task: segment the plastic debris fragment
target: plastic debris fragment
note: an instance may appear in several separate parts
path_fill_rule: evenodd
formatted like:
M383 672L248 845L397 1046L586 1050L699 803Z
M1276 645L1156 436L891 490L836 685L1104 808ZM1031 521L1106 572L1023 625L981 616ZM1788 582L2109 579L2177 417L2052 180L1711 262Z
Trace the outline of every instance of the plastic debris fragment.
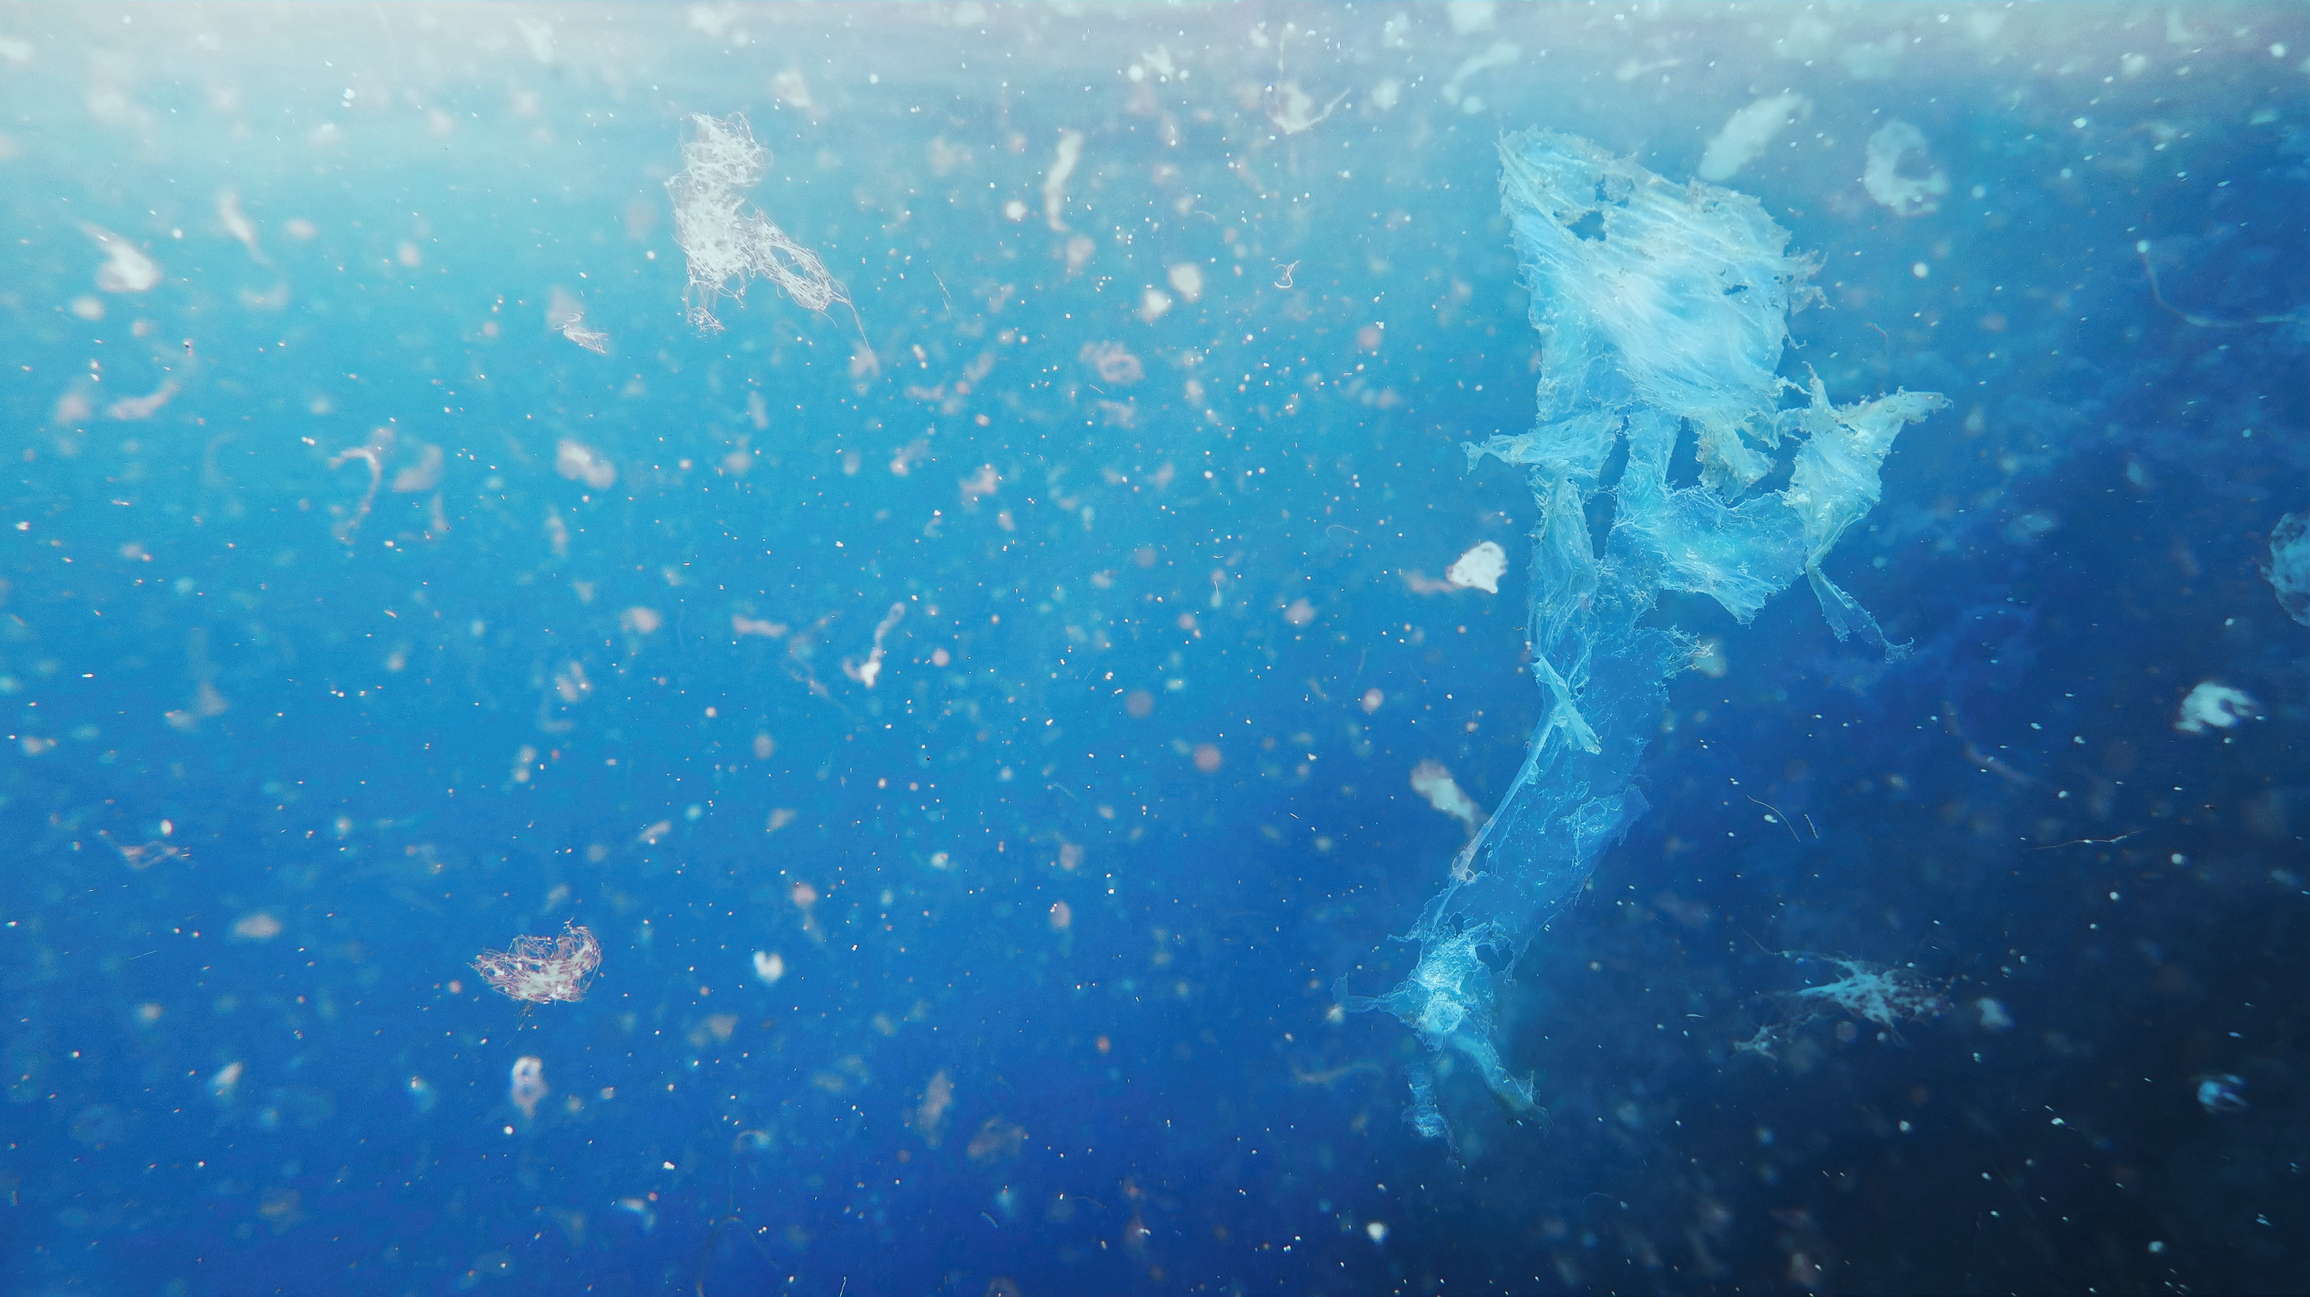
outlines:
M1775 137L1797 116L1810 110L1810 100L1792 92L1759 99L1734 112L1721 129L1710 140L1698 169L1698 175L1706 181L1725 181L1761 155Z
M1830 957L1824 961L1841 969L1843 976L1829 983L1806 986L1793 993L1795 999L1829 1005L1890 1031L1906 1020L1936 1016L1949 1006L1940 992L1908 969Z
M551 1091L542 1076L542 1059L526 1055L517 1059L510 1073L509 1100L522 1111L524 1118L534 1118L537 1104Z
M116 234L92 223L83 222L80 227L106 254L107 260L96 272L96 284L101 291L113 293L138 293L146 291L158 284L162 276L159 266L136 245Z
M473 962L473 966L492 987L508 997L533 1003L582 1000L601 962L600 944L588 928L565 921L565 933L559 937L519 936L506 951L483 951Z
M1410 775L1410 785L1437 810L1460 822L1471 836L1479 830L1485 818L1483 811L1458 785L1448 768L1433 759L1420 761Z
M2310 626L2310 512L2283 515L2270 534L2270 559L2264 571L2280 604L2292 619Z
M1912 217L1932 213L1938 210L1938 200L1950 190L1946 172L1931 163L1926 138L1914 125L1894 119L1871 135L1866 146L1866 160L1862 184L1873 199L1902 217Z
M1430 1049L1464 1054L1507 1109L1534 1107L1533 1081L1509 1072L1495 1022L1498 986L1542 926L1572 903L1602 855L1646 807L1631 778L1665 703L1665 679L1693 662L1695 641L1647 618L1662 590L1709 594L1745 624L1773 594L1806 575L1839 639L1858 632L1896 658L1903 650L1821 568L1835 544L1879 499L1879 470L1899 429L1947 404L1938 394L1900 392L1847 406L1833 406L1816 378L1802 407L1780 409L1788 312L1808 299L1812 259L1787 255L1788 236L1752 197L1701 182L1679 186L1577 137L1526 131L1501 144L1503 201L1543 344L1537 427L1466 447L1472 463L1486 455L1526 469L1537 504L1528 635L1545 705L1522 767L1491 817L1457 857L1450 880L1403 937L1421 948L1411 975L1385 995L1342 997L1348 1010L1386 1009L1412 1027ZM1410 1121L1423 1134L1447 1133L1432 1074L1415 1076ZM1699 486L1671 486L1668 464L1689 427L1702 472ZM1793 441L1790 486L1779 492L1747 495ZM1612 519L1600 549L1587 511L1605 505ZM1604 482L1605 467L1623 444L1627 459L1616 483Z
M689 282L685 297L689 322L703 333L719 332L723 327L714 309L723 296L742 299L748 278L768 279L804 308L823 313L836 302L849 302L842 285L833 279L815 253L794 241L758 208L747 205L746 194L762 180L768 161L767 151L754 141L744 115L734 114L725 119L693 114L694 137L682 146L684 169L665 183L674 208L675 238L687 258Z
M2174 728L2183 733L2196 734L2233 728L2242 720L2253 719L2261 715L2260 703L2244 691L2208 680L2199 682L2183 700Z
M548 327L581 347L599 354L607 355L609 338L605 332L585 328L585 308L582 300L557 286L552 288L547 314Z
M2248 1082L2234 1074L2208 1074L2198 1078L2195 1091L2197 1100L2207 1113L2222 1114L2246 1110L2250 1105L2243 1094Z
M1504 549L1494 541L1481 541L1463 553L1446 571L1445 579L1452 587L1481 590L1487 593L1498 593L1500 578L1506 574L1507 562Z

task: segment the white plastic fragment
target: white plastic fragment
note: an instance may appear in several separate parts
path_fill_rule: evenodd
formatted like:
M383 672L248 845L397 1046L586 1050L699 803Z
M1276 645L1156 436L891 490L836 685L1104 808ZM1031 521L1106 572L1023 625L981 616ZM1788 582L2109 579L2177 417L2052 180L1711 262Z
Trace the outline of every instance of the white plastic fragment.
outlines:
M2243 691L2208 680L2199 682L2183 700L2175 725L2177 731L2193 734L2204 733L2211 729L2229 730L2243 720L2256 718L2262 714L2258 702Z
M100 290L113 293L133 293L147 291L159 283L162 274L157 264L133 243L97 225L83 222L81 228L106 254L107 260L96 272L95 283Z
M1481 541L1463 553L1446 571L1446 581L1459 588L1478 589L1488 593L1498 593L1500 579L1507 570L1505 550L1494 541Z
M1080 131L1064 130L1060 135L1051 165L1046 173L1042 189L1046 222L1053 231L1066 232L1068 227L1063 218L1068 182L1081 157L1084 136Z
M1457 820L1471 835L1478 831L1486 817L1480 807L1458 786L1450 771L1439 762L1431 759L1417 763L1410 775L1410 785L1437 810Z
M1866 146L1866 163L1861 183L1873 199L1903 218L1936 212L1939 198L1950 190L1946 172L1931 163L1926 139L1914 125L1894 119L1870 136Z
M847 677L867 688L874 688L881 672L886 652L885 639L905 616L906 604L893 603L875 629L871 651L864 659L846 657L840 666Z
M1762 154L1776 136L1798 115L1810 110L1810 101L1800 94L1788 93L1761 98L1734 112L1709 143L1697 171L1701 179L1720 182L1728 179Z

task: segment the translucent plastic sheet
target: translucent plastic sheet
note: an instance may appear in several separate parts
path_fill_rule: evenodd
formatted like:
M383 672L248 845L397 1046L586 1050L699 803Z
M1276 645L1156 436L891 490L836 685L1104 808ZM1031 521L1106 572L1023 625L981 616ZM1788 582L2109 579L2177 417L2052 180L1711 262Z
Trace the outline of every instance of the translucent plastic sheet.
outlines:
M2310 626L2310 513L2290 513L2281 517L2270 536L2269 560L2264 569L2280 604L2295 621Z
M1647 619L1661 590L1708 594L1743 622L1804 573L1839 639L1857 631L1897 656L1873 618L1821 571L1821 560L1880 496L1879 468L1899 429L1947 403L1938 395L1908 392L1836 408L1815 379L1804 406L1780 409L1787 312L1804 301L1813 262L1785 254L1788 237L1751 197L1701 182L1679 186L1575 137L1529 131L1503 141L1502 197L1544 345L1535 430L1468 446L1472 463L1486 454L1527 469L1540 512L1533 534L1530 640L1547 707L1513 785L1405 938L1421 946L1412 974L1384 996L1344 998L1349 1010L1388 1009L1435 1049L1462 1053L1509 1108L1534 1107L1533 1082L1511 1074L1500 1052L1497 989L1535 934L1576 897L1600 857L1646 807L1630 781L1665 702L1666 679L1690 660L1691 639ZM1411 1124L1426 1136L1449 1132L1426 1074L1415 1081ZM1786 490L1744 497L1788 439L1800 439ZM1702 479L1694 488L1670 485L1670 458L1685 435L1693 436ZM1601 555L1593 544L1587 508L1603 492L1614 515ZM1626 468L1609 488L1601 476L1618 442L1627 446Z

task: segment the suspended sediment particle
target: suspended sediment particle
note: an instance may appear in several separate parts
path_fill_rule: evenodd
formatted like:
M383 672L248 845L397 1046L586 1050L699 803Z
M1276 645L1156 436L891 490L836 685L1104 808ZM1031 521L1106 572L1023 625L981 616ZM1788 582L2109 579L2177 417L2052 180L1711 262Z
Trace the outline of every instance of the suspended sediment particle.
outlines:
M723 118L693 115L694 136L682 146L684 169L665 183L674 209L675 238L687 258L689 281L685 296L688 320L702 332L717 332L724 328L714 309L724 296L742 300L749 277L773 281L798 304L823 314L835 302L849 302L843 286L832 278L817 255L796 242L745 197L763 178L770 155L754 139L742 113Z

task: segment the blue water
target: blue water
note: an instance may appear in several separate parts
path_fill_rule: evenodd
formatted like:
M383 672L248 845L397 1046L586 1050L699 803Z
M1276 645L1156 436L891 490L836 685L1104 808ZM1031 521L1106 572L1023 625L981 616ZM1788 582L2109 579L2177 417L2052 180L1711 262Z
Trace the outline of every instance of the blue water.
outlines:
M2309 23L2297 7L1035 7L0 7L0 387L9 471L0 525L0 987L0 1290L28 1293L846 1293L2263 1290L2310 1280L2303 1076L2310 639L2264 575L2281 517L2310 509ZM1907 656L1834 634L1811 590L1785 590L1744 626L1713 598L1668 590L1633 633L1688 660L1628 725L1627 832L1482 959L1498 1078L1441 1035L1345 1006L1414 976L1417 927L1549 716L1528 609L1559 594L1528 472L1463 450L1569 407L1536 387L1567 330L1522 276L1499 181L1502 137L1531 127L1584 139L1679 187L1706 167L1820 262L1777 373L1844 406L1908 389L1950 401L1898 435L1877 502L1821 565ZM748 201L841 284L823 312L760 279L693 328L668 188L698 116L740 115L770 158ZM584 999L528 1005L489 988L474 960L574 923L602 950ZM1785 94L1769 139L1712 149L1738 111ZM1506 558L1495 592L1444 574L1485 541ZM1474 804L1464 823L1412 785L1431 762ZM1620 459L1581 515L1604 555ZM1897 992L1890 1008L1822 991L1855 976ZM1868 148L1924 140L1868 186ZM1478 879L1525 868L1492 837ZM1753 489L1790 486L1790 442ZM1668 480L1703 482L1687 438Z

